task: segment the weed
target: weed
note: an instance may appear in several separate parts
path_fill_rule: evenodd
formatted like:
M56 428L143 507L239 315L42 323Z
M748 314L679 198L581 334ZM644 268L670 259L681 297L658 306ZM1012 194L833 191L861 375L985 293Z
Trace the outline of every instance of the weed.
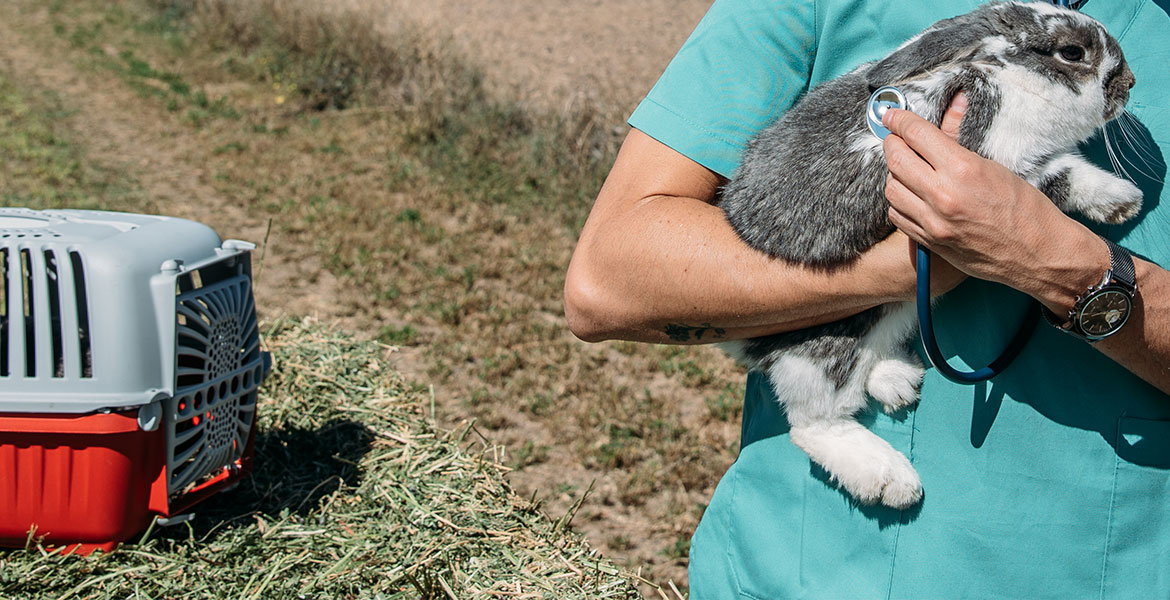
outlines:
M536 416L540 416L546 414L555 406L556 400L550 394L544 393L534 393L522 407L525 411Z
M701 387L706 386L716 381L717 373L702 366L696 358L688 355L688 347L684 346L675 347L666 345L663 352L667 357L658 364L663 373L672 376L681 375L687 386L694 387Z
M610 425L608 429L608 440L599 447L596 454L596 458L602 466L609 468L624 468L632 466L637 460L637 455L640 450L638 441L642 437L640 433L628 427L617 425Z
M627 536L623 535L616 535L610 539L607 545L617 551L626 551L633 547L633 544Z
M402 292L400 288L391 283L387 285L382 289L374 294L375 301L389 301L394 300L400 297Z
M420 333L411 325L406 325L400 328L396 328L388 325L383 325L380 329L377 336L378 341L392 345L404 346L413 344Z
M69 36L69 43L76 48L81 48L90 46L94 40L100 37L101 33L102 23L97 22L90 25L78 25ZM56 33L62 35L68 30L65 26L60 24L54 28Z
M218 155L228 153L240 153L246 150L246 146L243 142L237 141L232 141L225 144L215 147L212 152L213 155Z
M533 441L529 440L521 445L518 449L512 451L511 458L508 462L508 466L514 469L520 469L532 465L541 463L547 461L549 448L546 446L537 446Z
M675 560L683 560L687 558L690 548L690 536L681 536L663 551L668 558Z
M422 222L421 214L418 210L411 208L407 208L398 213L395 218L395 221L399 223L405 223L416 224Z
M711 417L717 421L726 422L738 422L742 414L743 406L744 388L743 384L728 384L716 393L707 395L705 399L706 406Z

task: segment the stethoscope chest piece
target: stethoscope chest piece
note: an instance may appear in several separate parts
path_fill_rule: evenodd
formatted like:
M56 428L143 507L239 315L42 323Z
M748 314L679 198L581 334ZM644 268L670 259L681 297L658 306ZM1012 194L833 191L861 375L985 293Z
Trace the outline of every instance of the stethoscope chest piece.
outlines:
M908 109L908 105L904 94L899 88L891 86L883 86L874 91L867 104L866 115L867 124L871 132L877 137L884 140L891 132L882 125L882 118L887 111L892 108L903 109Z

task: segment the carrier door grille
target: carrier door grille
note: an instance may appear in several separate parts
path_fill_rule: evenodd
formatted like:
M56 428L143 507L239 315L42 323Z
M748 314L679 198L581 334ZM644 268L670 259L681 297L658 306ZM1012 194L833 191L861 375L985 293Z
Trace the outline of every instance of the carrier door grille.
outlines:
M19 262L21 289L21 318L24 334L24 376L31 378L36 376L37 350L36 338L37 334L36 320L37 316L36 303L38 296L34 288L35 280L32 276L32 255L27 248L19 251Z
M93 362L91 342L88 300L85 272L80 252L72 251L69 254L72 271L73 297L76 301L77 327L77 345L81 369L79 374L83 378L93 378Z
M176 299L176 388L168 424L168 456L169 490L172 494L182 492L241 457L254 421L258 388L263 378L257 318L248 275L238 273L211 284L221 274L204 272L193 272L180 279L179 294Z

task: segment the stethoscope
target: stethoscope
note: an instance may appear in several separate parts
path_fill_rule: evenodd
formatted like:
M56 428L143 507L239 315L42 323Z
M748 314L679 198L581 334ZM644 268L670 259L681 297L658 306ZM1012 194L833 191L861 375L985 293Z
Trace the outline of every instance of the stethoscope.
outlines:
M1039 319L1040 311L1037 307L1030 308L1019 329L1000 356L984 367L970 371L960 371L950 365L939 348L934 333L931 311L930 284L931 253L920 244L916 244L917 259L916 306L922 344L929 360L939 373L948 379L959 383L972 384L991 379L1007 368L1020 353L1030 338ZM902 90L892 86L885 86L874 91L867 105L866 120L871 132L880 139L884 139L891 132L881 124L882 116L891 108L906 109L908 105Z
M939 373L948 379L959 383L972 384L989 380L1005 370L1020 353L1030 338L1039 319L1040 311L1036 306L1030 308L1018 330L999 357L984 367L970 371L960 371L950 365L939 348L934 333L931 311L930 284L930 251L916 243L917 265L916 306L922 344L929 360ZM874 91L867 104L866 119L871 132L881 140L891 133L881 124L882 116L891 108L906 109L908 105L901 90L893 86L885 86ZM1054 4L1065 8L1078 9L1085 0L1050 0Z

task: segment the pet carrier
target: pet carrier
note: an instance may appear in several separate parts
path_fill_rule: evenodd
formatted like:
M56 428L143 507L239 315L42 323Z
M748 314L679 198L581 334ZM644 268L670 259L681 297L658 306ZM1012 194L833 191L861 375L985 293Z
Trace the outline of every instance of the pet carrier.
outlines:
M249 469L257 390L268 370L268 356L260 350L256 313L251 290L251 244L234 240L222 241L209 227L183 219L95 211L0 209L0 545L23 546L31 537L82 552L110 548L148 526L154 517L172 517L242 477Z

